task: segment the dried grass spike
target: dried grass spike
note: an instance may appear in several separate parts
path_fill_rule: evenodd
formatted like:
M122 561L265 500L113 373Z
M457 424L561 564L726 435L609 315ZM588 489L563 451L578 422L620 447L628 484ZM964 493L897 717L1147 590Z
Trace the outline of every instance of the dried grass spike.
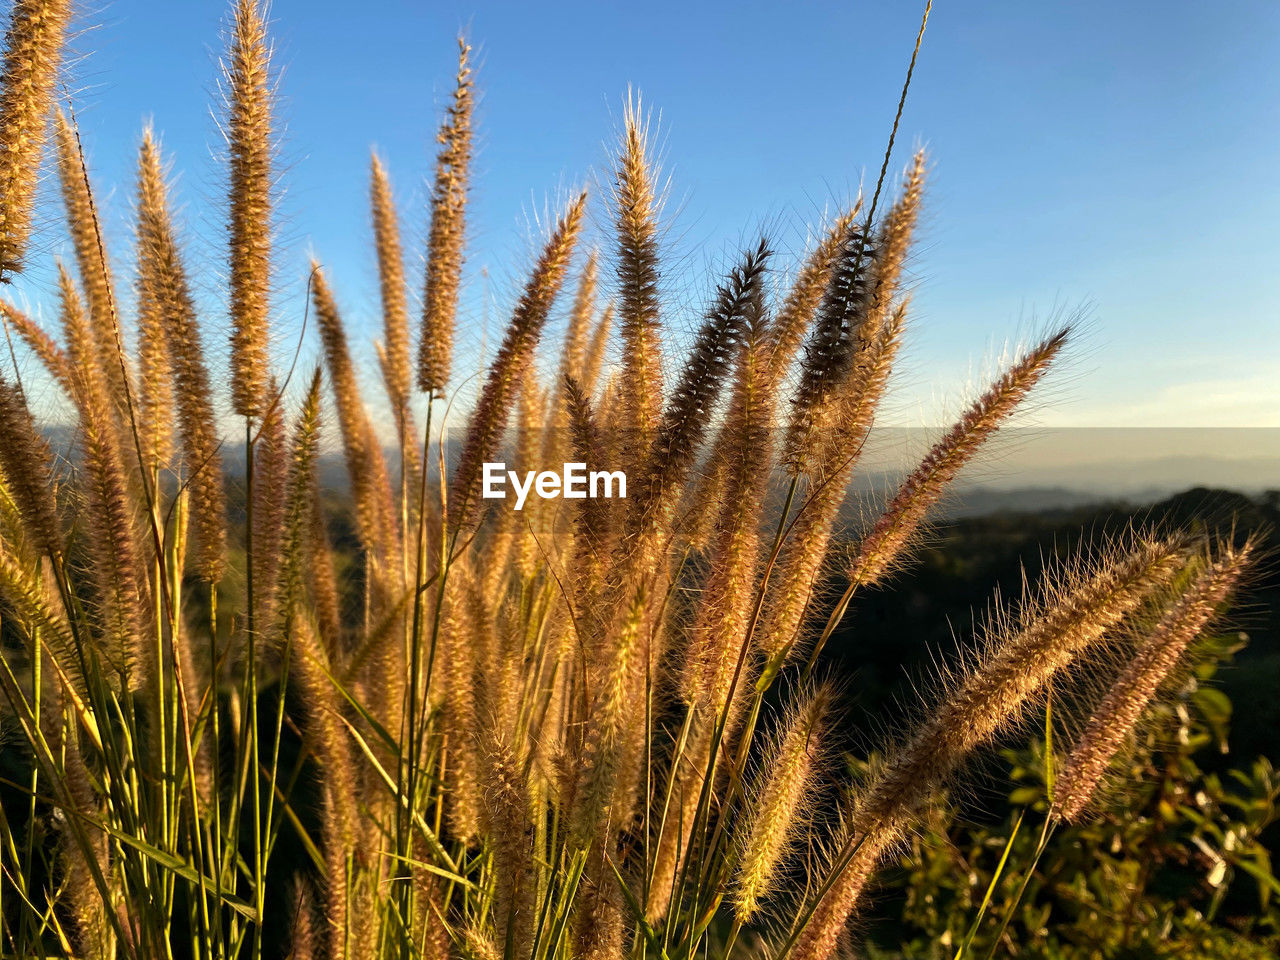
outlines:
M385 360L383 368L387 390L398 420L403 421L412 386L408 322L408 309L399 226L389 177L379 157L375 153L371 160L371 202L375 244L377 254L384 327Z
M515 309L503 341L491 365L479 399L473 411L450 488L450 526L459 529L469 526L476 518L479 508L477 495L483 462L491 460L502 438L523 377L546 322L551 305L563 281L581 225L586 196L584 192L568 206L545 245Z
M830 688L820 687L790 712L751 791L747 816L737 822L734 837L740 857L735 876L733 900L736 921L745 923L752 919L777 882L777 875L798 832L811 817L817 769L821 755L824 725L831 698Z
M264 12L259 0L237 0L230 46L224 66L227 105L226 134L229 158L229 272L231 336L231 387L234 413L254 419L264 413L269 379L269 306L271 279L272 189L272 123L273 98L269 46Z
M472 148L472 116L474 101L474 83L469 60L471 48L461 36L458 40L459 62L452 104L437 136L440 145L431 200L431 219L428 242L423 310L423 326L418 359L418 387L429 394L437 394L444 389L450 377L454 330L465 243L465 218Z
M31 216L49 108L53 98L71 6L69 0L14 0L11 10L0 83L0 282L9 282L13 274L21 271L31 227Z
M920 465L904 482L881 518L860 543L850 571L851 582L863 586L871 586L881 581L893 567L928 511L963 466L1022 401L1043 375L1066 341L1069 330L1064 328L1037 345L995 382L933 448Z
M127 363L123 356L115 304L112 275L100 237L98 216L77 128L60 108L55 111L55 137L57 145L58 168L68 227L88 308L89 331L92 337L93 351L89 358L99 366L111 407L106 408L117 418L122 438L128 418L127 410L131 394Z
M61 347L34 321L26 314L7 301L2 301L0 305L0 311L6 323L11 324L22 340L36 356L64 393L70 398L74 390L74 374L68 357Z
M841 932L881 859L901 840L917 809L974 749L990 741L1018 720L1057 672L1065 668L1154 593L1169 584L1185 561L1180 541L1141 542L1130 551L1066 572L1066 584L1047 583L1043 600L1026 605L1019 623L1009 626L996 622L988 650L974 667L946 686L934 711L888 759L859 798L830 870L837 872L796 944L794 955L799 960L827 960L833 954Z
M53 491L52 454L47 442L37 429L20 388L0 375L0 467L9 492L21 512L23 522L41 553L58 559L62 554L63 548Z
M1057 778L1051 812L1055 816L1073 823L1080 818L1113 759L1168 675L1182 659L1189 645L1198 637L1228 599L1247 568L1254 548L1251 541L1238 550L1225 549L1221 558L1196 574L1192 583L1183 589L1142 643L1140 649L1113 684L1094 713Z
M620 406L624 418L623 457L630 468L639 467L653 440L662 407L661 331L659 313L658 199L648 156L648 133L638 100L627 102L622 149L616 164L614 193L617 242L618 314L623 345L624 374L621 383Z
M182 450L184 480L191 492L191 530L195 542L187 557L191 567L207 583L218 583L225 567L226 510L219 436L213 404L211 385L203 354L195 307L172 222L160 151L149 131L144 136L139 157L139 193L137 233L140 263L147 263L148 288L165 341Z

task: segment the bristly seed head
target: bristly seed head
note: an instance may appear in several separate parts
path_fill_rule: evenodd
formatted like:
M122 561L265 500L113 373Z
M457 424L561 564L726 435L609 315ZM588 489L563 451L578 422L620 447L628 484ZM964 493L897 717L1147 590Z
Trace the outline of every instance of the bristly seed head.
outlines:
M270 52L264 13L258 0L237 0L230 47L224 68L227 97L226 133L229 155L229 268L231 337L232 395L234 413L257 419L265 410L269 377L269 305L271 284L273 105Z
M418 361L418 389L431 394L439 394L449 382L457 306L464 252L466 227L466 209L472 149L472 117L474 102L474 82L469 61L471 48L461 36L458 41L459 59L453 101L437 136L440 145L431 199L431 219L428 242L423 310L423 322Z

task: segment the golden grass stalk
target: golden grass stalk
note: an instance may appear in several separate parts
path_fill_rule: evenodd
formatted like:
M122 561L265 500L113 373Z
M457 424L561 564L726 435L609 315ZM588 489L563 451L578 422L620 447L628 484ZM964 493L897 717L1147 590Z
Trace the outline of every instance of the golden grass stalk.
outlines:
M819 899L793 950L795 960L827 960L835 951L837 940L878 863L900 840L919 807L974 749L990 741L1021 718L1052 678L1158 590L1170 582L1185 560L1177 541L1140 542L1133 550L1067 571L1061 584L1046 586L1044 597L1026 606L1018 624L1005 628L997 621L978 662L945 687L932 714L888 758L856 802L830 873L834 880Z
M71 277L59 262L59 273L63 323L69 355L78 373L76 399L84 448L87 506L88 543L93 556L92 575L99 590L99 612L106 641L105 658L135 689L155 678L154 648L148 641L150 616L142 564L139 557L133 506L128 493L127 474L116 429L108 417L113 405L105 375L97 363L91 327Z
M864 378L847 382L848 391L837 400L835 438L846 438L844 443L831 442L808 482L807 493L789 536L784 542L769 585L762 617L755 631L756 642L766 662L775 670L781 658L794 648L830 545L834 522L844 498L862 444L885 389L900 344L908 305L901 304L868 346Z
M343 719L344 699L331 677L334 667L317 632L302 586L309 573L310 512L317 490L316 470L320 429L320 371L313 376L294 431L289 459L284 514L285 544L278 576L280 599L281 635L290 643L292 671L307 709L308 725L322 771L322 823L326 869L326 914L331 955L348 956L348 931L355 921L350 893L352 885L351 864L361 834L355 760Z
M53 492L56 488L52 470L52 453L46 441L37 430L20 388L0 375L0 466L7 489L19 509L23 523L34 544L42 554L58 560L63 554L63 545Z
M289 940L289 960L316 960L320 953L312 917L314 896L310 883L302 879L295 881L292 889L291 906L292 917Z
M547 393L541 386L534 370L530 368L522 385L518 401L517 445L514 452L515 468L521 472L536 470L541 466L564 462L562 458L549 459L542 456L545 446L542 441L555 435L555 425L544 425L548 406ZM531 580L539 569L541 558L535 535L542 518L550 513L539 498L525 505L524 516L518 518L513 510L505 515L516 520L511 533L511 568L526 581Z
M856 370L855 357L875 328L867 329L870 302L868 276L874 268L875 256L864 226L854 221L849 224L804 346L800 367L800 378L793 400L785 443L784 460L793 476L801 475L810 464L813 443L829 424L830 401L834 393Z
M662 409L663 383L659 305L658 200L648 154L648 131L638 101L627 102L622 149L615 167L614 201L617 242L618 315L623 346L623 366L619 399L623 433L621 438L624 469L639 473L655 436Z
M450 377L453 342L465 242L465 218L472 148L472 116L474 101L474 83L469 62L471 47L460 36L458 40L459 62L452 103L437 136L441 148L438 154L431 200L431 220L428 241L423 309L423 325L418 358L418 387L425 392L435 395L443 390Z
M218 433L208 372L204 361L195 308L172 221L159 147L148 129L139 152L137 231L139 266L147 278L147 290L156 314L156 323L166 339L167 379L171 379L184 463L184 479L190 491L192 548L187 552L191 569L208 583L218 583L225 567L226 511Z
M442 654L441 659L444 694L441 700L442 731L446 740L450 787L448 813L450 828L455 835L468 843L474 839L479 828L480 806L480 760L477 741L479 721L476 698L478 655L485 641L480 632L484 625L475 619L474 584L468 564L459 565L451 574L451 588L444 596L441 633Z
M386 572L385 566L395 547L397 535L385 460L360 395L359 382L351 357L343 324L323 271L312 262L313 302L337 408L339 424L356 507L361 540L370 558Z
M592 321L595 315L598 274L598 254L594 250L589 254L581 274L570 314L561 357L561 376L569 376L580 382L584 379L585 366Z
M7 301L0 301L0 310L5 322L13 328L36 356L64 393L69 398L74 394L74 376L70 362L62 348L36 323L25 313Z
M610 863L615 854L614 839L631 818L639 788L645 744L644 725L637 722L635 689L645 687L645 597L642 589L633 598L613 650L596 667L591 677L595 698L589 710L579 776L573 799L572 842L587 850L586 885L576 906L575 937L582 956L601 958L616 954L623 936L623 915Z
M527 957L535 921L534 910L532 824L530 820L529 780L515 749L508 741L509 731L493 728L486 735L481 811L481 823L493 854L493 927L500 943L504 943L503 956Z
M751 311L738 360L732 401L710 465L720 478L715 501L694 505L712 516L708 569L686 657L683 692L686 701L717 714L728 705L732 678L748 638L748 626L756 592L760 548L759 525L771 467L775 396L770 368L771 355L770 334L758 305Z
M255 617L261 623L272 623L278 593L277 576L281 560L280 548L284 538L284 533L289 461L288 441L282 402L274 402L265 409L252 450L254 458L254 473L252 515L252 567L248 574L253 577ZM272 377L269 388L272 396L278 395L278 386Z
M890 309L897 295L903 271L912 243L922 201L926 167L926 155L922 148L916 152L902 185L902 190L881 227L879 234L872 304L873 323L876 315L883 317Z
M746 815L737 821L734 830L734 846L739 852L732 897L735 919L740 925L749 922L776 888L779 873L800 831L810 819L823 743L825 723L831 700L831 689L820 686L790 711L755 783L748 793Z
M167 205L161 166L151 129L146 128L140 150L138 184L138 222L136 231L138 360L138 409L140 439L145 463L158 468L165 465L173 454L174 394L168 340L165 331L169 264L165 262L164 243L157 238L156 214L164 217ZM159 229L167 231L166 221Z
M577 614L574 633L579 636L597 636L598 592L612 552L617 525L615 513L606 501L594 498L585 498L577 502L574 514L574 544L573 567L578 573L574 580L572 593ZM572 454L577 462L591 462L588 458L597 456L603 447L601 432L589 396L572 378L565 378L565 395Z
M1196 639L1225 604L1248 567L1254 544L1247 542L1241 549L1224 548L1221 557L1196 573L1192 583L1180 591L1101 701L1056 779L1050 815L1073 823L1079 820L1108 768L1164 681L1182 659L1189 645Z
M882 581L899 558L928 511L962 467L1013 411L1043 375L1066 341L1070 329L1064 328L1038 344L996 381L932 449L919 466L903 483L882 517L861 541L850 570L850 581L860 586L870 586Z
M644 639L641 634L645 604L645 593L640 589L631 601L623 626L605 660L595 666L591 687L593 699L588 715L583 755L574 796L573 836L583 846L613 834L623 812L616 805L619 793L627 793L635 785L623 782L632 771L627 761L637 725L636 718L630 711L633 701L632 692L637 682L644 684Z
M0 282L8 282L13 274L21 272L31 228L31 217L49 109L52 103L71 6L70 0L15 0L11 8L0 83Z
M691 349L687 364L667 403L645 462L646 468L632 514L648 525L672 510L685 483L708 426L714 406L735 359L744 331L758 322L763 310L765 270L771 252L763 239L731 271L728 280L722 284Z
M15 618L24 624L29 637L32 630L39 630L44 648L57 671L59 684L68 695L68 699L77 698L82 702L88 697L87 685L78 652L75 637L60 600L54 600L50 595L53 591L46 581L43 585L34 575L15 546L0 538L0 589Z
M310 533L311 569L311 589L317 626L326 650L331 658L336 657L342 636L341 606L332 550L325 524L322 504L318 495L312 502Z
M390 179L379 157L375 153L371 159L371 205L383 316L385 353L384 376L386 386L402 435L412 386L408 318L408 308L400 232Z
M82 836L74 836L67 830L60 839L59 858L63 869L68 904L84 960L112 960L116 955L116 934L108 912L116 909L116 904L104 898L94 873L111 887L110 844L107 833L90 821L103 816L84 759L74 744L68 743L62 766L62 782L71 806L70 816L85 817Z
M579 278L561 350L558 374L546 416L541 455L541 464L565 463L571 443L572 428L569 419L567 385L571 380L576 386L581 384L595 306L598 269L597 253L593 250L589 255Z
M62 110L58 109L55 116L55 138L57 146L58 168L68 227L88 308L88 319L93 351L83 360L95 362L100 369L110 406L105 408L119 418L119 429L123 430L130 390L118 335L112 277L105 251L100 243L95 205L77 129Z
M397 561L400 540L384 454L364 407L342 322L323 272L312 263L312 292L316 318L324 347L356 513L359 536L364 549L366 587L365 624L374 623L391 614L401 578L401 566ZM374 712L386 729L399 730L401 697L404 681L404 645L384 638L372 645L363 676L380 695Z
M770 374L775 383L782 378L800 346L831 279L832 272L845 248L846 239L861 209L860 199L853 207L835 218L824 235L809 253L797 274L785 299L779 309L772 328Z
M259 417L265 410L269 377L269 305L271 281L272 187L272 127L273 97L269 47L263 8L259 0L237 0L229 52L224 65L227 116L225 132L229 155L229 277L231 336L231 388L234 413L246 417Z
M570 204L555 226L536 263L514 312L503 341L491 365L484 385L471 417L450 489L450 526L456 530L471 526L479 513L478 491L483 462L492 460L504 433L522 381L546 322L551 305L562 284L581 225L586 196L585 192Z

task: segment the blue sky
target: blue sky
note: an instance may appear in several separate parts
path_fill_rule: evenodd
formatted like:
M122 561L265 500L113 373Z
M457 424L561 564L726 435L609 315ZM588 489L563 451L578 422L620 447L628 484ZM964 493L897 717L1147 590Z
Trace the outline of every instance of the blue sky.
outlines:
M1002 348L1034 334L1053 313L1084 308L1088 318L1065 372L1034 417L1052 425L1280 426L1280 87L1274 66L1280 50L1280 6L1260 0L1216 4L940 2L935 5L891 169L899 171L916 143L928 146L934 170L915 267L915 319L891 415L900 423L938 423L988 371ZM357 8L328 0L276 0L272 7L284 120L279 312L282 330L297 324L308 252L327 264L357 341L377 335L378 311L366 205L368 150L376 144L391 168L411 249L414 287L434 129L451 86L456 31L464 28L480 51L480 135L461 363L473 365L497 333L547 210L579 183L597 188L593 236L605 245L608 225L600 191L629 85L660 115L660 144L671 183L668 275L681 312L671 319L677 335L692 328L714 271L765 228L783 253L796 253L824 211L874 180L921 8L915 3L547 3L367 2ZM127 260L134 155L142 122L151 117L176 165L193 266L218 328L221 168L212 104L226 7L217 1L117 0L82 15L71 87L118 262ZM21 293L30 303L52 303L38 270ZM58 210L50 199L42 218L55 225Z

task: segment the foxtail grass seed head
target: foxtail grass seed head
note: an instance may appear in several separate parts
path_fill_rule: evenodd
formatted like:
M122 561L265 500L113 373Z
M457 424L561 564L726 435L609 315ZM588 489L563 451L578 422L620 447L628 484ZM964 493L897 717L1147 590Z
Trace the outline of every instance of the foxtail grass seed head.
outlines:
M952 479L1009 416L1041 378L1065 343L1069 332L1064 328L1038 344L996 381L932 449L921 464L904 482L881 518L861 541L850 571L851 581L860 586L871 586L881 582L900 558L912 536Z
M811 250L797 273L787 296L780 307L772 329L770 371L771 377L775 382L783 376L794 358L813 319L839 258L845 247L845 240L861 209L860 201L849 210L836 217L828 228L826 233Z
M69 233L72 239L85 298L93 351L90 357L98 366L111 404L111 416L123 427L131 394L118 318L112 276L101 237L97 208L92 191L78 128L62 109L55 110L55 128L59 174Z
M479 399L472 414L450 490L450 523L456 530L468 526L474 521L479 508L479 488L482 464L491 460L504 433L523 377L544 327L552 304L562 284L581 225L586 199L585 191L571 203L554 228L537 261L514 312L503 341L491 365Z
M749 794L750 802L747 815L736 824L735 843L740 858L736 870L733 896L735 917L740 924L750 921L777 886L781 869L798 833L812 819L815 789L831 695L830 688L820 687L793 709L783 725Z
M611 335L615 316L615 308L613 303L609 303L605 307L592 333L589 345L584 355L582 379L580 385L585 394L590 397L595 396L597 389L608 343Z
M565 335L561 361L561 375L572 377L579 382L583 380L591 323L595 316L598 268L598 254L593 250L589 255L581 273L570 315L569 325Z
M0 312L6 325L11 326L30 350L34 353L68 398L74 394L74 372L66 353L58 343L25 313L7 301L0 301Z
M0 468L6 488L21 512L23 522L39 550L50 557L60 558L63 549L53 493L52 453L47 442L37 429L19 386L0 376Z
M140 281L165 341L163 353L169 368L158 376L171 382L182 454L182 475L191 495L190 529L194 542L186 557L193 571L209 584L220 581L225 564L226 510L220 442L209 375L204 358L197 315L171 216L163 162L158 144L148 129L139 152L137 234Z
M668 401L646 460L648 482L642 495L636 498L638 514L668 505L671 491L681 490L709 424L714 405L735 358L745 329L757 321L763 310L763 291L770 250L762 239L755 248L746 252L719 289L691 350L686 366Z
M31 217L43 145L71 9L70 0L17 0L11 5L0 84L0 281L9 282L13 274L21 271L31 228Z
M233 409L237 415L255 419L264 413L269 379L269 308L271 281L273 118L273 95L269 46L264 10L260 0L237 0L228 52L224 64L226 96L225 134L227 141L229 173L229 277L231 334L231 385Z
M88 543L93 562L92 574L98 590L98 604L106 640L102 653L106 662L138 688L155 677L154 649L145 644L150 615L144 595L145 578L138 553L134 504L128 488L128 476L119 437L110 415L112 404L105 374L95 361L95 346L90 323L68 270L59 262L62 317L69 354L78 374L76 402L80 416L80 429L85 458Z
M800 367L800 379L793 401L787 435L785 460L794 474L802 473L809 462L812 442L821 422L821 416L832 394L854 371L854 357L867 338L866 322L869 312L868 278L874 267L876 251L867 235L867 226L856 221L850 223L841 241L841 249L833 266L812 326L805 342Z
M1179 592L1151 631L1143 638L1136 656L1129 662L1096 709L1056 779L1051 812L1055 817L1072 822L1079 820L1110 765L1164 681L1184 657L1187 649L1219 612L1248 568L1255 547L1248 541L1241 549L1221 548L1220 556L1195 573L1193 581Z
M615 230L617 237L616 270L618 285L617 309L623 350L623 371L619 401L624 422L624 459L632 467L646 453L661 415L663 385L659 299L658 199L649 154L649 132L638 101L629 101L624 121L623 142L614 173Z
M359 382L351 356L343 323L327 280L319 265L313 261L311 270L313 303L337 409L346 462L355 500L360 537L370 558L384 568L396 538L385 460L360 394Z
M865 377L847 382L849 390L838 398L833 413L835 427L812 473L793 532L784 542L766 595L763 615L755 636L757 645L770 671L775 671L796 647L832 538L833 526L858 459L858 455L888 381L900 342L907 306L902 303L869 346Z
M880 770L856 799L851 818L840 838L843 851L828 868L833 880L796 943L793 956L805 960L828 960L879 861L899 842L919 808L975 749L989 742L1021 718L1054 677L1158 591L1167 586L1186 562L1181 542L1175 541L1141 541L1128 550L1114 549L1091 562L1079 562L1061 572L1062 581L1048 580L1042 587L1042 596L1024 604L1020 617L1013 623L994 622L983 652L973 665L946 684L933 711L898 748L890 751Z
M389 176L378 156L374 154L371 161L371 207L383 314L385 359L384 374L388 393L398 418L403 418L412 387L411 377L407 298L399 225Z
M428 240L422 331L418 360L418 387L425 392L438 395L450 380L454 333L466 235L466 212L472 149L472 118L474 103L474 83L470 61L471 47L459 37L459 59L453 99L437 137L440 146L431 198L431 219Z
M138 406L143 454L147 465L164 466L172 455L174 397L168 344L165 331L167 289L169 274L165 237L171 232L167 220L167 206L165 184L152 132L149 127L144 132L139 161L138 192L138 224L136 237L138 358Z

